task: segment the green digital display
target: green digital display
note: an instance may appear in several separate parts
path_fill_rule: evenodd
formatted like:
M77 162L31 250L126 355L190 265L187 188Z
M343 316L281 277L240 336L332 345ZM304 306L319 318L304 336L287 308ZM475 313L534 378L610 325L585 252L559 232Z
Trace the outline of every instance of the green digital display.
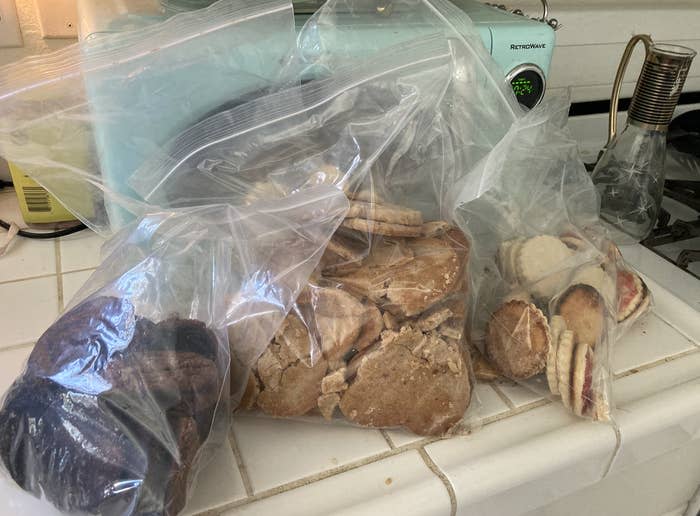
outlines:
M529 95L535 92L535 86L532 80L526 77L520 76L512 80L511 83L514 93L518 97Z

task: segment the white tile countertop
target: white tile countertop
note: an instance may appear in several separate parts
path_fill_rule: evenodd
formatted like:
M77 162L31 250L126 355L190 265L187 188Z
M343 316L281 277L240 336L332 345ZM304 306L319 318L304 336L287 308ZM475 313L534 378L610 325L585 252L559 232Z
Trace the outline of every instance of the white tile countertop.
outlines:
M678 499L688 501L700 479L700 282L637 246L623 250L630 261L641 270L656 299L652 313L617 344L614 351L616 418L620 428L580 420L568 414L559 404L544 399L517 385L503 382L476 386L481 405L476 426L469 435L445 439L424 439L399 431L383 431L247 416L235 416L228 445L202 473L186 513L213 515L298 515L329 514L445 515L592 514L585 511L595 506L595 514L662 514L677 509ZM0 258L0 392L4 392L20 372L33 345L99 263L100 238L88 231L53 242L17 240L6 256ZM599 500L612 481L649 464L669 470L683 462L684 472L695 485L676 481L674 493L627 497L624 509ZM0 515L57 513L2 478L0 482ZM15 217L14 192L0 192L0 219ZM578 500L577 510L563 500ZM678 288L686 302L674 294Z

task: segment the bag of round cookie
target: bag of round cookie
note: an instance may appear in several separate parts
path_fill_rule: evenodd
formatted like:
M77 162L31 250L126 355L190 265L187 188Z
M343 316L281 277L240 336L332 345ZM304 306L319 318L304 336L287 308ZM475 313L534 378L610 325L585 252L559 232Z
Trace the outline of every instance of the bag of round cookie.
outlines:
M104 260L72 300L66 310L36 342L23 372L5 395L0 412L0 460L9 477L23 489L69 513L115 515L144 514L180 515L195 485L198 473L227 441L231 405L236 403L246 376L231 379L231 357L228 334L235 329L255 349L254 337L263 339L256 347L263 348L285 315L320 256L319 250L331 236L347 208L347 200L338 190L326 187L309 191L255 211L219 205L151 213L118 233L103 248ZM280 256L273 244L289 241L288 253Z
M615 340L650 309L651 295L642 278L624 262L619 250L608 238L598 218L598 199L592 183L579 157L576 143L564 127L568 111L568 100L561 98L551 98L521 117L503 138L465 178L455 204L460 226L471 236L473 247L470 269L471 331L478 358L477 377L487 381L499 378L514 380L543 395L559 400L575 414L597 420L610 420L612 409L610 355Z

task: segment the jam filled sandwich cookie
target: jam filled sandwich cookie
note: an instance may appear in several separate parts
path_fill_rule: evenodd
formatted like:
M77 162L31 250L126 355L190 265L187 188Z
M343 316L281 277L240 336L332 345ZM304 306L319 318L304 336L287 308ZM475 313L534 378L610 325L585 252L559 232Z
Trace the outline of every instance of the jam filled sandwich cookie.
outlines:
M618 297L617 320L618 323L629 320L633 320L646 311L650 302L650 297L648 288L641 278L635 273L631 271L622 269L618 269L617 274L617 289Z
M605 322L605 303L598 290L588 284L575 284L568 288L560 297L556 305L556 315L562 316L569 330L573 331L575 344L584 343L594 347L602 336Z

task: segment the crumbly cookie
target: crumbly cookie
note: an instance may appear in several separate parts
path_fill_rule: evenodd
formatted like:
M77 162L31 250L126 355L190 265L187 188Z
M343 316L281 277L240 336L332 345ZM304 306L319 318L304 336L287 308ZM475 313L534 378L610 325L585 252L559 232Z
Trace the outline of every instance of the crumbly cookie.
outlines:
M574 348L574 333L570 330L565 330L560 334L557 355L557 371L559 392L561 395L564 406L571 409L571 387L572 359Z
M527 239L520 247L517 256L517 276L520 284L526 286L535 297L547 299L558 293L566 280L567 273L562 264L575 253L559 239L549 235L541 235Z
M398 332L384 332L381 343L377 348L362 357L354 381L340 399L340 409L347 419L361 425L373 427L387 427L404 426L419 435L439 435L444 433L460 420L469 405L471 394L467 360L457 345L449 343L433 334L426 335L416 328L405 326Z
M598 291L590 285L582 284L571 285L562 295L557 302L555 313L564 317L568 329L573 331L575 344L584 343L594 347L603 334L605 311L604 300Z
M391 330L395 330L399 329L399 324L395 316L390 313L385 311L382 314L384 325L387 329Z
M548 385L552 394L559 395L559 390L557 368L556 368L558 352L560 334L567 329L565 320L561 316L555 315L550 320L551 343L547 354L546 373Z
M330 393L326 394L323 394L318 398L317 403L322 416L328 421L332 420L336 407L338 407L340 400L340 395L337 393Z
M426 332L435 329L454 315L451 309L447 307L443 307L428 313L422 314L420 318L416 322L417 327L422 331Z
M420 226L424 223L421 212L404 207L388 204L382 204L359 201L351 201L346 217L349 219L366 219L372 221L403 225L408 226Z
M367 308L356 298L343 290L334 288L318 288L313 290L312 301L316 330L320 339L321 348L325 358L331 362L341 360L346 353L350 350L362 331L367 313Z
M421 236L422 230L422 225L407 225L383 222L358 218L346 218L342 223L343 227L370 234L398 237L417 237Z
M310 350L308 346L309 339L308 332L302 322L294 315L290 313L275 338L258 360L256 368L261 390L257 398L257 404L264 412L274 416L282 417L301 416L316 406L318 397L321 393L321 382L327 371L327 363L322 357L311 366L307 365ZM305 354L298 353L306 342Z
M363 350L377 340L384 329L384 320L381 313L377 307L371 303L367 303L364 318L365 322L356 341L355 342L352 347L358 352Z
M459 241L452 236L455 229L440 238L418 238L406 240L406 244L413 254L413 259L400 265L388 266L373 262L374 258L368 257L368 261L358 270L336 279L361 297L367 297L385 311L402 318L418 315L456 291L461 285L466 272L466 264L468 252Z
M505 376L514 379L525 379L540 373L545 367L547 353L550 343L550 337L548 323L544 315L536 306L520 301L508 301L493 313L487 327L486 336L486 353L488 357Z
M341 392L347 389L348 385L346 379L347 369L344 367L330 373L323 378L321 384L321 393L326 394L337 392Z

